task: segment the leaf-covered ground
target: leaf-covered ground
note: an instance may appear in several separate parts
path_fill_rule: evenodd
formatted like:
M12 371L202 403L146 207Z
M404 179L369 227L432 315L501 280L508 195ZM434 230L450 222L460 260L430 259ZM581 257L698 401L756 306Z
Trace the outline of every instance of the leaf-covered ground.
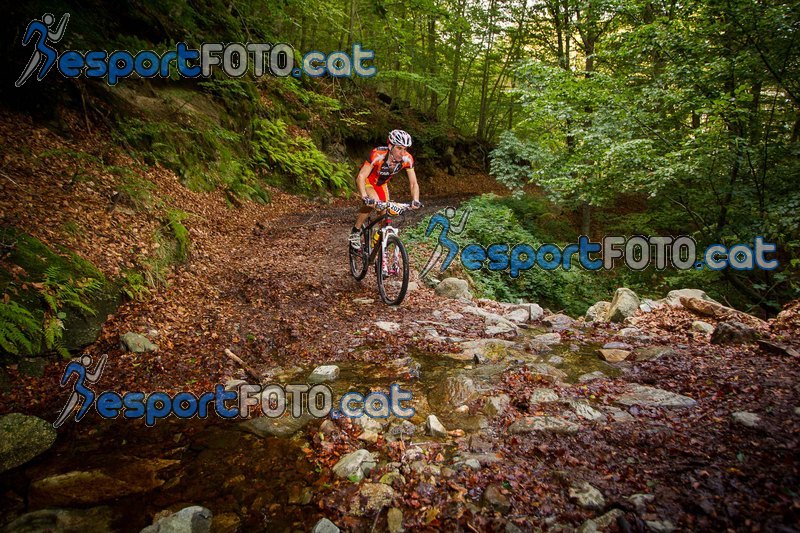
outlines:
M418 432L411 440L389 442L383 433L374 444L358 440L362 428L338 419L322 431L315 421L302 432L301 456L293 457L283 442L240 434L214 439L231 422L165 423L159 431L138 425L119 428L117 446L136 441L139 458L182 460L173 478L142 505L140 520L151 520L152 505L203 504L245 531L280 527L309 530L323 515L344 529L363 531L388 528L388 509L399 509L406 530L515 530L574 528L614 510L608 529L640 531L671 525L686 530L796 530L800 514L800 414L800 373L795 356L767 352L755 344L711 346L707 335L691 333L692 321L702 318L684 309L662 308L633 320L652 340L629 341L636 347L663 345L675 351L655 361L624 363L617 378L572 384L545 380L529 363L512 363L494 380L494 390L466 403L469 414L480 415L489 394L508 393L511 405L476 436L456 431L448 439L433 439ZM372 272L359 284L347 270L346 238L356 207L346 199L324 206L272 190L273 204L230 207L220 194L188 192L168 171L146 168L140 176L154 184L154 195L191 215L185 222L192 242L189 261L168 274L168 286L142 302L127 302L107 321L101 338L84 352L91 356L110 355L101 383L103 391L206 391L233 378L247 378L242 368L224 354L227 348L267 380L325 363L360 361L385 364L416 353L443 354L458 351L456 344L427 337L420 321L445 321L452 334L465 339L485 337L483 318L462 311L465 303L441 298L421 283L398 309L381 305ZM26 150L2 150L2 222L21 228L51 244L67 244L112 276L134 265L153 244L150 236L163 221L157 208L136 210L113 204L120 177L108 166L133 166L127 155L107 152L100 139L88 146L102 162L89 161L81 171L89 177L74 179L78 163L63 156L40 156L56 144L63 150L79 148L29 124L16 129L4 115L2 136ZM687 409L625 408L632 420L622 423L580 420L577 434L511 433L508 426L525 416L559 415L564 405L531 402L534 389L549 388L563 398L584 399L597 408L612 407L629 383L644 384L692 397L698 405ZM68 393L57 386L65 363L54 359L40 377L29 377L13 364L4 370L11 389L0 398L0 413L23 412L54 420ZM35 508L26 496L27 484L85 446L98 419L93 414L77 427L63 428L57 446L34 462L0 478L6 498L1 510L7 518ZM364 482L337 479L331 470L341 457L363 447L382 459ZM561 343L578 347L620 340L619 326L600 326L563 332ZM797 305L763 329L763 334L797 347ZM366 489L394 469L403 476L390 481L392 499L362 513ZM570 487L586 481L606 497L601 509L586 509L570 497ZM156 353L133 354L120 349L119 336L130 331L144 334L160 347ZM762 417L758 428L747 428L733 421L732 412L751 411ZM111 446L91 448L94 462L121 460ZM273 475L289 488L252 495ZM468 453L481 455L477 470L458 464ZM216 489L194 490L193 481L208 475ZM398 322L400 330L390 334L375 326L376 321ZM101 424L106 439L126 421L121 420ZM293 458L283 465L270 449ZM76 233L63 231L70 221L80 228ZM461 318L441 319L448 312L461 314ZM296 492L311 491L308 503ZM448 203L429 201L430 210ZM226 455L216 467L214 453ZM275 473L287 465L292 475Z

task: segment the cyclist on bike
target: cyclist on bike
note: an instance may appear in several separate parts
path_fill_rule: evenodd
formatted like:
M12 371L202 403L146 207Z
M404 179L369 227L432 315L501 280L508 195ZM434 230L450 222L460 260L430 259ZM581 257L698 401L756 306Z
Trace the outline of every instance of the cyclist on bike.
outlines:
M387 145L373 149L368 160L364 162L357 177L357 185L364 204L360 210L349 238L350 244L354 249L360 249L360 229L368 217L373 205L378 201L385 202L389 201L388 183L394 175L405 169L409 179L409 185L412 198L411 209L417 209L422 205L419 201L419 189L414 168L414 158L406 151L412 144L411 136L405 131L396 129L390 132L387 141Z

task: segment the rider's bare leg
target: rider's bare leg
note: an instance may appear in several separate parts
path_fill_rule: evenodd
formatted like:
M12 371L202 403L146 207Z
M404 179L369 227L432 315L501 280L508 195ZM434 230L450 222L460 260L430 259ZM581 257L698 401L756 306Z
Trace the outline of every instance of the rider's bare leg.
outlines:
M360 210L355 223L354 228L360 229L363 225L368 217L373 208L369 206L363 205ZM377 201L381 200L373 187L367 187L366 192L369 197ZM386 194L386 201L389 201L389 193L387 187Z

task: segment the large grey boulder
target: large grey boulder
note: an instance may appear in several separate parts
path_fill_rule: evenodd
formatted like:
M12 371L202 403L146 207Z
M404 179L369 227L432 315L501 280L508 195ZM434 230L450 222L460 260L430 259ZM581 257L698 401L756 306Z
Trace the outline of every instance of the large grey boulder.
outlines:
M452 277L442 280L436 287L435 292L437 295L453 299L465 298L469 299L473 296L469 292L469 287L467 281Z
M207 533L211 532L212 513L209 509L199 506L191 506L162 518L152 525L142 529L140 533Z
M51 424L40 418L17 413L0 416L0 472L4 472L27 462L50 448L56 439L56 431Z
M678 308L682 307L681 298L694 298L715 303L719 303L712 299L703 291L699 289L679 289L670 291L664 299L664 302L673 307Z
M631 289L624 288L618 288L606 314L606 320L612 322L619 323L623 322L626 318L633 316L639 308L640 302L639 298Z

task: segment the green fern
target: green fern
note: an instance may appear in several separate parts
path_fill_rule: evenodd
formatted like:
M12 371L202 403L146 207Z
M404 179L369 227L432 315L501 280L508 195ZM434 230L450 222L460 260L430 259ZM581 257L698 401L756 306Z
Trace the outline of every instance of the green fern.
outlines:
M0 303L0 347L7 352L16 355L23 353L33 354L37 343L37 339L41 326L31 313L13 301Z

